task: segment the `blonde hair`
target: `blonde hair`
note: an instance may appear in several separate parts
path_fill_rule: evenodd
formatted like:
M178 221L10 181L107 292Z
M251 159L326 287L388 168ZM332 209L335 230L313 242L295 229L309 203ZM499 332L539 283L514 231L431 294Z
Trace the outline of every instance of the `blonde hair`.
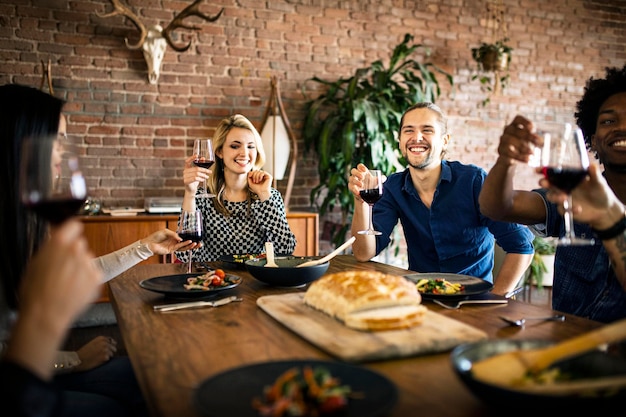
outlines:
M244 116L240 114L234 114L222 120L217 127L213 137L213 146L216 157L215 164L212 169L212 174L207 184L211 192L217 195L214 201L215 206L218 211L225 215L230 215L223 202L223 193L225 188L224 165L223 159L216 155L222 151L229 132L234 128L240 128L248 130L253 134L257 151L257 155L253 165L254 169L261 169L265 163L266 158L261 136L252 123ZM249 190L248 195L248 206L250 206L251 200L256 198Z

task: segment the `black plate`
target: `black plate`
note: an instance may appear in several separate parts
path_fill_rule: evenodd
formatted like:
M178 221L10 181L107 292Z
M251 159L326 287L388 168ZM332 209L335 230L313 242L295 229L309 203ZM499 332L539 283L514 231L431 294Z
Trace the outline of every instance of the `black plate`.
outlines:
M241 277L234 275L226 274L226 278L229 278L235 282L230 285L207 290L187 290L182 286L187 283L187 278L202 275L204 273L192 273L190 274L182 274L156 277L141 281L139 284L144 289L164 294L169 297L184 298L200 298L212 296L219 292L233 288L239 285L243 281Z
M193 399L194 406L200 415L207 417L258 417L257 411L253 409L252 402L255 397L262 398L264 387L272 385L280 374L291 368L296 367L301 368L308 365L314 367L321 366L325 368L335 377L339 378L342 385L349 385L354 393L363 394L363 398L350 399L347 412L341 417L376 417L383 416L391 410L397 401L398 394L395 385L385 377L367 368L338 362L311 360L295 360L258 363L226 371L208 379L201 383L194 392Z
M454 294L430 294L420 293L424 299L451 299L466 298L472 296L479 295L488 292L493 288L493 284L482 279L465 275L445 273L421 273L415 274L404 275L404 277L416 283L421 279L433 279L442 278L452 283L459 283L465 286L464 290Z

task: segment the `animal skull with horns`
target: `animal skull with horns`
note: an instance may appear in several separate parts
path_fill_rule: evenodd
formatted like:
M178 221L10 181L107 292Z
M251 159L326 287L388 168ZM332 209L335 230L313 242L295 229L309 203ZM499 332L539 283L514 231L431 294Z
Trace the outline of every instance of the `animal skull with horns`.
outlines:
M131 45L127 37L125 40L126 44L129 49L137 49L141 48L148 67L149 84L156 84L159 78L161 65L164 54L168 45L177 52L186 52L191 47L191 40L185 45L176 45L171 38L172 32L178 28L183 28L193 30L199 30L200 28L196 26L183 24L183 20L190 16L196 16L210 22L214 22L220 17L224 10L223 8L214 16L208 16L199 12L199 5L202 0L196 0L180 12L164 29L158 24L148 28L143 24L136 14L117 0L110 0L114 8L110 13L102 14L96 14L100 17L105 18L120 15L127 17L136 27L140 32L140 37L137 43Z

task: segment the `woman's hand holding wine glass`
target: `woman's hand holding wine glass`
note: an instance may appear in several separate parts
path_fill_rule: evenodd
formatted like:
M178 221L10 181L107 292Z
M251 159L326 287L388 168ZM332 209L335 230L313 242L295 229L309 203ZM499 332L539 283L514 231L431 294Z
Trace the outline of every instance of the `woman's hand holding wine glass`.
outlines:
M196 139L194 142L194 149L193 153L195 157L193 162L196 166L207 169L211 168L215 161L213 148L212 139ZM213 193L209 193L206 180L203 183L203 191L196 196L206 198L216 197Z
M182 211L177 231L177 234L185 241L191 240L192 242L199 243L203 240L203 228L201 211L196 210L194 211ZM187 273L192 273L192 265L193 251L191 248L188 252L188 258Z
M30 137L24 140L21 150L20 179L19 178L21 200L24 205L54 225L60 224L68 218L75 215L83 205L87 197L86 183L79 166L78 155L67 139L51 136Z

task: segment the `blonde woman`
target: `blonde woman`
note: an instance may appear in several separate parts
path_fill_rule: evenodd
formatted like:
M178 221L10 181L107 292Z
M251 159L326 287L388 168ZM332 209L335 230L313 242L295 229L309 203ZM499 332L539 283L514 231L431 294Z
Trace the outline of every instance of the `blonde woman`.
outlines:
M277 254L292 254L295 248L296 240L288 225L284 204L280 193L272 187L272 176L261 169L265 161L265 155L260 135L251 122L241 114L235 114L221 121L216 130L213 139L215 163L210 170L193 165L194 155L186 159L183 177L185 188L182 210L187 211L201 210L203 217L203 246L193 252L194 261L216 261L223 255L264 252L265 242L271 241ZM199 184L205 180L210 193L215 194L216 198L204 198L196 196ZM188 261L187 252L180 251L175 253L181 261Z

